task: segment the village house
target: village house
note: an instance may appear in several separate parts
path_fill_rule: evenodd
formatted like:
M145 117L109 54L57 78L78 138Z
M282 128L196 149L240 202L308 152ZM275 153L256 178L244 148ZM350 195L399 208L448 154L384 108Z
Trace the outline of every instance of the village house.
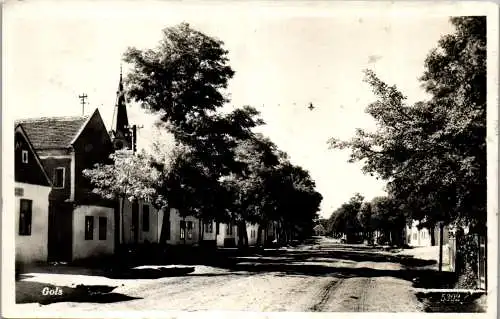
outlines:
M47 225L48 239L42 242L47 243L47 258L51 261L67 261L114 253L114 212L115 202L103 200L91 192L92 187L82 174L83 169L92 168L94 164L106 162L112 151L111 141L98 110L97 109L89 116L39 118L20 120L17 124L21 126L39 158L45 170L52 181L52 188L49 195L49 203Z
M29 139L21 125L15 126L15 161L14 165L15 177L15 226L16 234L15 239L16 255L15 253L16 262L27 263L42 261L47 261L48 222L49 210L49 194L51 190L51 182L46 172Z

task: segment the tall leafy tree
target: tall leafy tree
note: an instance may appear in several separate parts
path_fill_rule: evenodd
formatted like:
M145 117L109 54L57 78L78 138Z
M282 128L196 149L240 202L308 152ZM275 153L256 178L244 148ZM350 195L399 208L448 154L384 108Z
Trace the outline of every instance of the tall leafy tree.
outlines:
M251 138L244 140L240 140L235 150L235 159L240 164L242 169L232 173L225 177L223 181L226 188L227 192L232 198L230 211L231 219L237 223L238 227L239 241L240 245L246 245L248 242L246 231L246 222L255 223L259 223L258 238L259 245L261 241L261 227L270 221L269 216L270 205L269 198L263 187L267 176L279 163L279 157L277 146L267 138L260 134L254 134Z
M371 209L371 214L372 226L383 233L385 238L390 244L401 245L403 244L403 231L406 224L406 218L405 211L397 200L389 196L374 197L370 203Z
M394 86L389 86L371 71L366 71L366 80L372 87L377 100L365 109L379 124L375 133L358 129L354 138L345 142L334 138L329 141L332 148L351 148L351 161L363 161L363 171L388 181L388 190L392 197L405 201L407 207L411 207L413 218L432 224L441 221L450 222L461 221L472 224L480 231L486 224L486 117L486 19L482 17L458 17L450 19L457 32L443 37L438 44L438 48L431 52L425 62L426 70L421 78L423 86L432 96L430 100L408 105L405 96Z
M223 42L193 29L187 22L163 30L163 37L156 48L142 51L136 48L129 48L124 55L124 60L133 66L131 73L125 78L130 98L140 103L143 108L159 114L162 121L178 142L190 146L194 156L214 174L223 175L234 169L233 150L238 140L248 138L252 128L263 123L255 109L248 106L236 109L228 114L221 114L220 109L228 100L225 90L234 73L228 63L227 50L223 48Z
M373 234L374 228L372 214L372 207L371 202L363 202L357 215L357 218L359 223L365 234L365 236L368 240L371 243L373 239Z
M165 183L165 191L171 199L170 203L178 208L182 215L193 215L204 219L225 218L227 211L227 191L220 183L221 179L234 172L238 173L245 167L236 160L235 152L239 142L253 136L251 129L263 123L255 109L248 106L236 109L228 113L221 113L220 108L229 101L225 95L225 89L234 72L228 64L227 51L223 47L223 42L199 32L186 23L163 29L163 37L156 48L142 51L136 48L129 48L125 54L124 59L133 66L131 73L125 78L130 98L140 103L143 108L160 115L162 126L172 133L176 142L184 147L177 157Z

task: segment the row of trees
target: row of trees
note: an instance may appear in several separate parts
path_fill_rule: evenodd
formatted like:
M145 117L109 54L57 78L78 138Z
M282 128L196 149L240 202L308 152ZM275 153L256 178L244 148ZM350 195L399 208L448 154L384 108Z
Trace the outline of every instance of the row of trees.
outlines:
M278 227L277 235L280 242L290 241L296 233L304 237L310 234L322 197L315 189L315 184L307 171L291 163L285 154L271 141L263 135L254 133L253 129L264 123L256 109L247 106L228 112L221 111L222 106L229 102L224 91L234 72L228 64L227 52L220 41L193 29L187 23L163 30L163 38L155 49L143 50L128 48L123 59L133 67L125 80L129 98L138 103L146 110L159 115L159 128L173 135L175 142L174 147L156 139L152 152L140 152L131 157L113 155L113 164L107 165L102 164L84 173L96 187L94 191L108 198L124 197L130 200L141 199L151 202L158 208L177 208L181 216L194 216L206 221L231 222L238 225L239 243L243 246L248 244L245 222L266 225L273 221ZM262 242L260 230L257 242Z
M403 232L407 219L406 212L400 203L393 198L386 196L375 197L370 201L365 201L364 197L359 194L355 194L351 199L333 212L329 219L325 221L327 233L334 236L346 235L347 242L353 242L362 240L366 240L370 243L378 239L380 243L389 243L393 245L403 245Z
M378 125L376 131L357 130L356 136L352 140L343 141L333 138L328 142L333 149L351 149L350 162L363 162L363 171L387 181L387 190L390 197L404 204L409 218L420 221L429 227L439 224L453 223L457 225L467 225L472 231L485 235L486 231L486 17L453 17L450 22L455 26L455 32L441 38L436 49L432 50L425 61L425 72L421 78L422 86L431 96L429 100L408 104L405 96L397 87L386 84L372 71L366 70L366 82L370 84L377 99L367 107L366 112L374 118Z

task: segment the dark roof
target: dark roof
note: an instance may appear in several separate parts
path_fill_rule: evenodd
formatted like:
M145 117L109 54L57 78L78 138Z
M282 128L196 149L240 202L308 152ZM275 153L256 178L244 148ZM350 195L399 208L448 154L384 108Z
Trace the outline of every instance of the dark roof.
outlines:
M15 171L15 182L23 182L31 184L46 186L52 186L51 181L38 156L25 131L23 130L22 125L16 125L15 131L16 149L17 153L17 147L18 139L20 138L24 139L25 147L26 145L35 160L35 162L30 160L29 163L25 163L23 164L19 163L20 158L18 158L16 153L16 160L14 165ZM33 165L36 161L36 166ZM20 146L24 148L22 144Z
M78 116L74 117L47 117L17 120L15 125L20 124L28 136L32 144L35 149L42 149L65 148L69 147L72 141L77 135L90 116Z

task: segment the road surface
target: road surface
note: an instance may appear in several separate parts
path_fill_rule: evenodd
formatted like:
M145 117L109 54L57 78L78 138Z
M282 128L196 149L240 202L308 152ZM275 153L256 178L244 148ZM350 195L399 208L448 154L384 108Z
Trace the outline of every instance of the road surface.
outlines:
M47 311L63 311L72 310L85 311L146 310L150 311L175 310L191 311L198 310L287 311L344 312L409 312L422 311L421 305L414 295L411 279L402 264L391 254L359 245L347 245L335 243L325 238L310 244L284 250L267 250L258 255L232 258L231 262L219 267L199 265L194 265L190 273L180 276L151 279L113 279L105 276L33 272L25 275L25 279L17 282L18 295L24 308L33 307ZM109 287L105 293L91 299L71 297L71 290L79 284ZM45 306L33 302L33 292L37 293L50 283L53 290L59 287L66 299L57 303L54 297L44 295ZM144 269L158 267L145 265Z

